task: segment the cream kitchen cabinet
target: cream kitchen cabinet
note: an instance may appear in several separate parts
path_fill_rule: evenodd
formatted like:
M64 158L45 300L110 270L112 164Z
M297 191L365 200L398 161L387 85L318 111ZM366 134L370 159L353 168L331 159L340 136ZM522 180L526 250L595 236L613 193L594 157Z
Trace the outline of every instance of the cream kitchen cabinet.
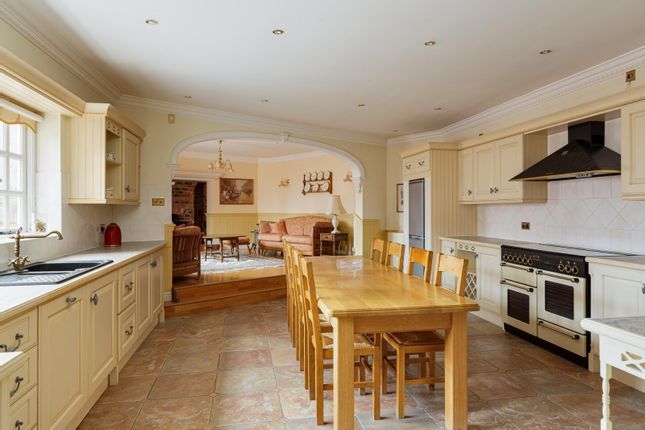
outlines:
M116 366L117 352L116 314L117 310L116 297L118 279L115 272L85 286L88 297L88 336L87 340L88 344L89 387L88 392L92 393L104 383L105 379Z
M135 286L137 294L136 301L136 316L137 328L139 332L143 331L152 323L151 294L151 261L150 257L148 257L138 261L136 264L136 277Z
M500 284L501 276L501 251L499 247L488 247L478 246L476 256L476 275L477 301L481 307L478 315L489 321L501 326L501 288Z
M14 400L12 394L16 386L15 375L19 373L21 368L24 368L27 364L27 357L21 352L14 352L4 353L0 355L0 429L10 429L15 428L15 424L16 408L20 408L20 404L12 403Z
M624 199L639 200L645 200L645 100L622 107L621 112L621 163L622 195Z
M163 293L164 289L163 276L164 271L163 260L163 252L158 252L152 255L150 264L151 268L151 275L150 273L152 289L151 290L151 302L152 314L155 315L159 314L163 306Z
M544 202L547 198L547 188L545 182L531 182L511 181L510 179L547 155L547 138L546 133L534 133L527 135L517 135L460 150L458 168L460 181L459 190L459 202L469 204L539 202Z
M71 119L69 146L69 204L113 204L130 205L139 203L140 193L140 145L146 133L110 104L87 103L85 114L81 117Z

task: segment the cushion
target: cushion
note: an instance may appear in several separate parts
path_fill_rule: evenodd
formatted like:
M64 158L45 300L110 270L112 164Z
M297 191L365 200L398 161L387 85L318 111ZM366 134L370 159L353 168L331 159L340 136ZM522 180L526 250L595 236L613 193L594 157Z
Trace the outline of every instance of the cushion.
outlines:
M313 237L309 236L308 236L286 235L282 237L288 242L292 244L303 244L312 245L313 243Z
M304 229L305 221L307 217L294 217L292 218L288 218L284 220L286 228L287 234L292 235L300 236L304 235Z
M414 332L409 332L393 333L389 335L399 344L408 346L423 345L442 345L444 342L444 338L438 333L434 331L418 331Z
M270 224L272 224L268 221L260 221L259 224L259 233L270 233L271 231Z
M282 240L283 235L281 234L266 233L262 233L258 235L259 240L262 241L268 241L281 242Z
M287 232L284 221L283 220L279 220L279 221L270 223L270 233L275 234L279 234L283 235L287 233Z
M331 226L331 222L330 218L317 216L308 216L310 217L306 217L303 232L304 235L312 236L313 234L313 228L316 223L321 222L328 223L330 227Z

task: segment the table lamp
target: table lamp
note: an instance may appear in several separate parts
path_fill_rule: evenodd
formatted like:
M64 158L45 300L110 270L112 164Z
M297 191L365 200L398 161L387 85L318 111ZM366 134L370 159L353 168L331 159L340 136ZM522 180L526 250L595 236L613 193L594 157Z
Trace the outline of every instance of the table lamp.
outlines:
M334 228L332 234L341 233L338 229L339 222L338 215L340 214L344 214L347 212L343 206L339 195L331 195L330 198L327 213L332 215L332 224Z

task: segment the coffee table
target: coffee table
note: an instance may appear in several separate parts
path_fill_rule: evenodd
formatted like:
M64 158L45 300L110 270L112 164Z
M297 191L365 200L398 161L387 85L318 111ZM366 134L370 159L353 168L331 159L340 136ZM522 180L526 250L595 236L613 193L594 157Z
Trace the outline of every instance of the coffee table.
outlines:
M213 240L219 240L219 250L213 250L211 254L220 254L220 259L223 263L224 258L236 257L239 262L240 258L239 240L244 234L217 234L208 236ZM224 242L230 242L230 253L225 254L224 249Z

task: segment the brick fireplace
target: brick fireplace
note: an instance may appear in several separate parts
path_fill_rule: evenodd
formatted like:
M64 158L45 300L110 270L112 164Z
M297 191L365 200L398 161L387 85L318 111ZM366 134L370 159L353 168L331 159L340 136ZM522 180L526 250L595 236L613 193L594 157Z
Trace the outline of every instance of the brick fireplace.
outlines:
M206 212L207 204L206 183L202 182L185 180L174 180L172 188L172 215L173 223L177 224L196 225L206 232Z

